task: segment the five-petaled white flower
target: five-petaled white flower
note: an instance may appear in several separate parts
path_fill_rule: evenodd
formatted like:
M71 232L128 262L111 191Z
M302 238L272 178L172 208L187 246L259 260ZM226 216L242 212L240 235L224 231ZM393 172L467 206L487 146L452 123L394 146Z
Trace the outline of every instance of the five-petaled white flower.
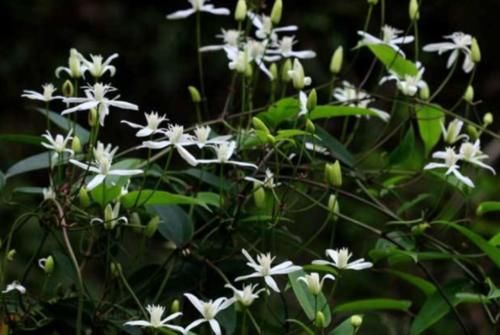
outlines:
M70 103L75 103L79 105L67 109L62 112L62 115L84 110L89 110L96 107L98 110L100 125L104 127L104 121L109 112L109 107L111 106L123 109L132 110L138 110L138 106L128 102L116 100L117 97L110 99L106 97L106 94L117 90L113 87L101 83L97 83L92 86L86 86L85 93L86 97L75 97L65 98L63 102Z
M236 149L236 142L232 141L228 142L224 142L213 147L216 153L217 159L198 159L196 163L207 164L212 164L216 163L223 164L230 164L245 167L251 167L256 169L258 168L255 164L244 162L231 160L231 156L232 157Z
M478 139L473 143L469 142L465 142L461 144L459 151L462 160L482 168L486 169L490 171L494 174L497 174L494 168L484 163L483 160L487 159L490 157L481 151L480 144L480 140Z
M333 275L329 274L324 275L321 279L319 274L315 272L308 274L304 276L299 277L297 280L302 282L306 285L308 289L313 295L317 295L321 293L324 283L326 279L335 280L335 278Z
M280 183L275 183L274 180L274 175L271 171L270 169L266 169L265 173L265 177L264 180L260 180L252 177L246 177L244 178L245 180L253 182L265 188L272 189L280 185Z
M150 315L150 321L145 320L129 321L123 325L145 327L160 328L164 327L171 328L171 326L168 322L182 315L180 312L172 314L163 319L162 318L165 311L165 307L158 305L147 305L146 309Z
M133 128L139 129L140 130L136 133L136 137L144 137L152 135L159 131L159 127L163 121L169 120L165 115L160 115L155 112L148 113L144 113L146 119L147 125L143 126L138 124L123 120L121 122L126 124Z
M8 293L12 291L17 291L21 294L25 294L26 292L26 288L23 286L17 281L13 281L13 282L7 285L7 287L1 292L4 294Z
M398 75L396 72L391 71L391 75L383 77L380 81L380 85L387 81L395 80L398 88L404 95L409 96L415 96L419 89L423 89L428 87L426 82L422 79L425 69L420 62L417 62L417 74L414 76L407 74L403 76Z
M45 102L49 102L53 100L60 99L63 97L53 95L56 90L57 90L54 86L53 84L49 83L47 84L42 85L43 91L42 93L37 92L32 90L24 90L22 95L20 96L26 98L33 100L36 100Z
M455 119L449 123L447 128L445 128L443 122L440 123L443 137L444 141L449 144L453 144L459 140L462 139L468 140L468 136L465 134L460 134L461 131L464 123L460 120L459 119Z
M55 74L58 79L61 72L65 72L72 78L79 78L83 76L87 68L82 62L83 56L74 48L70 48L70 55L68 59L68 67L61 66L55 69Z
M373 100L369 94L362 90L357 88L353 85L344 80L342 88L336 88L333 93L334 98L346 105L352 107L356 107L368 109L376 114L381 119L386 122L389 120L390 116L387 112L368 106Z
M474 184L471 179L461 174L459 170L459 166L457 163L462 157L461 155L456 153L453 147L447 147L445 151L438 151L433 153L432 157L436 159L441 159L445 161L442 163L438 163L432 162L427 164L423 169L427 170L439 168L447 168L445 175L453 174L458 180L470 187L473 188Z
M284 36L275 44L275 48L268 51L269 54L274 54L279 55L285 58L289 58L292 57L302 59L316 58L316 54L313 50L295 51L293 50L293 46L298 42L295 40L295 36Z
M264 40L265 39L270 39L274 43L276 43L278 39L277 33L282 32L288 32L297 31L298 27L294 25L274 28L272 21L270 17L264 14L260 15L250 12L248 12L248 15L252 22L252 23L256 29L255 36L260 39Z
M302 269L300 266L293 265L292 261L286 261L272 267L272 263L276 257L272 257L270 253L257 255L257 261L255 261L245 249L242 249L242 253L248 261L246 264L254 270L255 272L251 274L243 276L238 277L234 280L238 281L245 280L251 278L257 278L262 277L267 285L274 291L279 293L280 291L276 282L272 276L277 275L287 274L298 271Z
M427 52L436 52L440 55L446 52L451 51L447 64L447 68L450 68L457 60L461 52L464 56L464 60L462 68L465 73L471 72L474 67L474 62L472 61L471 52L472 36L468 34L464 34L463 32L456 32L450 35L444 36L445 40L446 39L452 40L449 42L445 42L429 44L423 47L423 50Z
M278 56L268 55L267 46L268 42L267 40L263 41L257 41L249 38L244 47L246 52L248 56L248 62L254 62L259 68L263 72L272 80L273 76L268 68L265 64L264 61L270 62L277 61L281 58Z
M359 35L363 38L358 45L361 46L373 44L384 44L390 47L397 52L404 56L404 54L399 45L406 44L410 43L414 41L414 37L409 35L404 36L400 36L403 32L403 31L392 27L388 25L385 25L381 28L382 32L382 38L376 37L366 32L362 31L358 31L358 35Z
M253 284L243 285L242 291L229 284L226 284L225 287L232 290L234 294L234 300L238 302L243 306L248 307L253 304L254 301L259 298L259 294L266 290L263 288L256 291L258 284Z
M218 136L210 138L211 130L212 129L208 126L196 126L196 127L193 132L194 132L195 138L195 143L199 148L203 148L205 145L210 144L221 144L226 142L230 140L232 136L228 135Z
M179 327L171 327L172 329L180 331L184 333L189 333L190 330L193 329L203 323L208 322L212 330L216 335L220 335L222 334L220 326L218 322L215 318L218 313L232 305L234 303L234 299L230 299L223 297L219 298L214 301L211 300L207 302L201 300L192 294L188 293L183 294L191 303L202 316L202 318L195 320L184 329Z
M90 181L87 185L87 190L91 191L91 190L102 183L108 175L121 176L131 176L141 174L144 172L139 169L132 169L128 170L122 169L111 169L113 159L113 155L116 150L110 151L108 145L108 150L101 150L105 147L101 144L101 149L94 150L94 162L90 164L86 164L76 160L72 159L69 161L73 164L83 169L91 172L96 174Z
M230 15L230 10L226 8L214 8L214 5L207 3L211 0L188 0L192 7L192 8L184 10L180 10L168 15L167 14L167 19L182 19L190 16L195 13L200 12L207 12L216 15Z
M211 45L205 46L200 48L200 52L216 51L221 50L228 48L238 49L242 32L238 30L229 29L229 30L222 29L222 33L217 35L216 34L216 38L222 39L224 44L220 45Z
M72 128L65 137L58 133L54 138L48 130L41 136L48 141L40 143L46 148L54 151L54 155L52 157L52 161L56 160L59 156L65 152L69 153L72 157L74 155L74 151L68 148L66 148L69 142L72 138L71 133L72 135Z
M349 261L352 255L347 248L343 248L339 249L327 249L325 253L327 257L331 258L331 261L321 260L316 260L311 263L318 265L327 265L332 266L340 270L348 269L351 270L361 270L370 268L374 265L370 262L366 262L363 258L350 262Z
M100 55L94 55L90 54L90 61L81 56L81 59L84 65L83 71L90 73L93 77L97 79L103 76L106 72L110 72L110 76L114 76L116 72L116 68L112 65L110 65L111 61L120 56L116 53L109 56L103 63L103 57Z

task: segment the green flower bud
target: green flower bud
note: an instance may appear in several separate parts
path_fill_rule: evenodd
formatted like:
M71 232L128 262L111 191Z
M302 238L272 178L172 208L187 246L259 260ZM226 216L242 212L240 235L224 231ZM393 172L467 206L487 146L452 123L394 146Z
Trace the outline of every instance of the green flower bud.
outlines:
M81 187L79 191L79 199L80 205L82 208L86 208L90 206L90 197L89 197L87 189L85 187Z
M322 311L317 311L316 316L314 323L314 325L318 328L323 329L326 327L326 323L324 313L323 315Z
M271 133L270 132L267 126L266 126L264 122L257 117L253 117L252 119L252 123L255 129L262 131L267 135Z
M253 189L254 187L254 190L253 195L255 204L257 208L264 208L266 204L266 193L263 187L259 184L254 182Z
M483 122L486 127L490 125L494 122L494 118L492 113L486 113L483 117Z
M360 315L352 315L350 321L352 326L357 329L358 328L360 328L363 322L363 317Z
M48 256L47 258L43 258L38 261L38 264L41 269L48 275L52 273L55 265L54 260L52 256Z
M72 149L74 152L75 153L80 153L82 151L82 147L81 142L78 136L74 136L72 140Z
M98 119L98 112L96 108L91 108L88 114L88 123L90 127L94 127L97 125Z
M272 81L277 81L279 76L278 75L278 68L276 64L277 63L272 63L269 69L272 76Z
M378 4L378 0L367 0L368 4L371 5L377 5Z
M279 25L280 22L282 17L283 5L282 0L275 0L271 13L271 20L274 25Z
M308 97L307 104L307 108L310 112L316 108L317 104L317 94L316 89L312 89Z
M330 72L335 75L339 73L340 73L341 69L342 69L344 53L343 48L342 46L339 46L335 51L332 56L330 64Z
M7 256L7 260L9 261L13 261L16 254L16 250L14 249L12 249L8 251Z
M476 38L472 38L471 47L471 58L473 62L477 64L477 63L481 62L481 53L479 45Z
M239 22L243 22L245 20L247 13L247 7L246 0L238 0L235 11L234 16L235 20Z
M294 89L301 90L306 86L306 78L304 69L301 63L298 59L295 59L293 65L293 75L292 77Z
M430 226L430 224L426 223L423 223L413 226L411 230L412 234L417 235L415 236L422 235Z
M273 144L276 143L276 138L270 134L268 136L267 134L267 139L269 143Z
M196 104L200 103L201 101L201 96L197 88L193 86L188 86L188 90L191 96L192 102Z
M475 94L473 86L469 85L466 90L464 94L463 98L466 102L471 103L473 102Z
M114 225L114 213L111 204L107 204L104 211L104 227L109 230L113 229Z
M62 86L62 90L63 96L68 97L73 97L74 93L74 87L71 81L70 80L66 80L63 84Z
M160 217L158 216L154 216L148 223L145 228L144 231L144 235L148 238L150 238L154 235L157 230L160 223Z
M82 76L81 65L80 55L76 49L72 48L71 50L70 48L69 67L71 75L69 75L73 78L79 78Z
M332 213L332 218L335 222L338 218L338 214L340 213L340 211L339 205L337 197L333 194L331 195L330 196L328 202L328 208L330 212L331 215Z
M176 313L180 311L180 301L178 299L174 299L172 303L170 309L171 314Z
M341 166L339 161L338 160L333 163L328 163L325 165L325 169L324 173L326 182L330 185L334 187L341 187L342 185L342 171Z
M419 9L419 5L417 0L410 0L409 9L409 16L412 21L415 21L419 20L420 16Z
M314 123L309 119L307 119L306 122L306 131L312 134L314 134L316 129Z
M422 86L419 91L419 95L422 100L428 100L430 96L430 90L427 84L425 83L426 84Z
M479 133L477 129L472 125L467 125L466 129L468 134L472 140L475 140L479 138Z
M292 63L291 59L288 58L283 64L281 74L281 78L283 82L287 83L291 81L291 76L290 78L289 72L292 68Z
M110 267L111 275L115 278L119 278L122 271L122 268L120 263L116 262L112 262L110 265Z

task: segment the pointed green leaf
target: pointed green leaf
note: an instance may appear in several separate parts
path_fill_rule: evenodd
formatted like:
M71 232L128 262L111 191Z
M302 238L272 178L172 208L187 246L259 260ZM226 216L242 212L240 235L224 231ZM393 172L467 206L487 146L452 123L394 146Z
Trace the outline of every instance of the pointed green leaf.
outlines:
M37 146L41 146L41 138L38 136L19 134L7 134L3 135L0 135L0 141L5 142L10 142L24 144L32 145Z
M142 205L198 205L206 207L208 204L216 206L213 199L209 199L205 196L198 198L161 191L147 190L143 190L142 192L136 191L131 192L121 198L121 202L124 208L132 208L135 204Z
M431 283L426 280L408 273L403 272L395 270L390 269L385 272L387 272L405 281L414 286L424 293L427 297L431 295L436 291L436 287Z
M321 139L317 144L321 145L327 148L332 154L335 157L350 167L352 167L354 163L354 158L350 152L348 151L346 147L322 128L316 125L316 135Z
M440 107L436 105L432 106L422 106L417 109L416 113L418 121L420 135L424 143L426 155L428 155L439 141L441 137L441 124L444 120L444 114Z
M403 163L407 159L413 154L415 145L415 137L413 128L411 125L402 141L399 145L389 156L389 164L394 165L399 163Z
M414 63L406 59L401 55L397 53L394 49L384 44L372 44L367 46L379 61L385 65L387 69L392 71L403 77L406 75L416 76L418 72L417 67Z
M380 299L368 299L360 300L344 303L339 305L334 309L334 313L339 313L344 312L355 313L368 311L383 310L392 310L407 311L411 306L413 302L406 300L386 299L382 298Z
M181 207L174 205L155 205L151 206L148 206L148 210L160 217L160 223L158 227L158 232L166 239L173 242L178 246L182 246L190 241L193 235L194 227L193 223L187 214Z
M476 212L477 216L481 216L486 213L492 212L496 212L500 211L500 202L492 201L485 201L487 202L483 202L477 207Z
M67 118L53 111L49 111L49 119L60 128L68 132L73 127L73 123ZM78 136L82 144L89 142L90 134L88 130L77 124L76 123L75 129L75 133L74 135ZM42 115L46 115L46 109L41 108L37 108L37 111L41 113Z
M49 167L49 158L51 154L47 152L42 153L31 156L16 163L8 169L6 174L6 178L8 178L24 173L36 170L44 169Z
M356 107L343 106L329 105L322 106L317 106L309 115L309 119L313 120L336 117L366 115L371 116L378 116L378 114L373 111L369 109Z
M330 332L329 335L351 335L355 334L355 330L351 323L351 320L352 319L348 318L345 320L339 325Z
M267 124L267 126L274 128L278 126L282 122L293 119L298 113L300 108L298 100L294 98L286 98L278 101L269 107L267 111L259 113L257 117Z

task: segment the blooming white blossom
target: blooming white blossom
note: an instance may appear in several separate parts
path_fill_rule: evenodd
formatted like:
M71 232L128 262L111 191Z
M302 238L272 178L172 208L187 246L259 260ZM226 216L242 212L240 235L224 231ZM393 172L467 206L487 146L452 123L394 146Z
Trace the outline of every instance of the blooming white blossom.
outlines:
M253 304L254 301L259 298L259 294L266 290L262 288L262 289L255 291L259 284L250 285L252 284L244 285L243 286L242 290L239 290L230 284L226 284L225 287L231 289L234 294L234 300L238 302L243 306L248 307Z
M42 85L43 92L41 93L31 90L24 90L22 95L20 96L26 98L33 100L36 100L45 102L49 102L53 100L61 99L62 97L53 95L56 90L57 90L54 86L53 84L49 83Z
M362 38L358 45L359 46L369 45L374 44L382 44L386 45L390 47L397 52L404 56L403 52L399 46L400 45L411 43L414 41L414 37L410 35L400 36L403 32L403 31L395 28L388 25L384 25L381 29L382 33L382 38L378 38L366 32L362 31L358 31L358 33Z
M299 277L297 280L302 282L306 285L309 290L313 295L317 295L321 293L325 280L329 279L330 280L335 280L335 277L333 275L329 274L324 275L321 279L319 274L315 272L308 274L304 276Z
M232 157L236 149L236 142L232 141L228 142L224 142L213 147L216 153L217 159L198 159L196 163L207 164L212 164L216 163L223 164L230 164L245 167L251 167L257 169L257 167L255 164L231 160L231 156Z
M230 140L232 136L228 135L218 136L210 138L211 131L212 131L210 127L208 126L196 126L196 127L193 132L194 132L195 136L195 143L199 148L203 148L205 145L210 144L221 144L226 142Z
M295 40L295 36L284 36L275 44L275 48L268 51L269 54L274 54L279 55L285 58L289 58L292 57L302 59L316 58L316 54L313 50L295 51L293 50L293 46L298 42Z
M222 33L217 35L216 34L216 38L222 39L223 44L219 45L210 45L199 48L201 52L203 52L223 50L227 48L238 49L240 44L240 40L242 35L242 31L231 29L228 30L222 29Z
M426 170L441 168L446 168L447 170L445 174L446 175L452 174L459 180L463 183L472 188L475 186L471 179L461 174L459 167L458 162L462 157L461 155L456 153L453 147L447 147L445 151L438 151L433 153L432 157L436 159L441 159L445 161L442 163L434 163L436 162L429 163L423 168Z
M481 151L480 144L480 140L478 139L473 143L469 142L465 142L461 144L459 151L459 155L461 156L461 159L467 162L490 171L494 174L497 174L494 168L484 163L483 160L487 159L490 157Z
M103 76L106 72L110 72L110 76L114 76L116 72L116 68L112 65L110 65L111 61L120 56L116 53L109 56L103 63L103 57L100 55L90 55L90 61L81 56L81 60L84 66L83 69L84 72L89 72L93 77L98 79Z
M220 326L218 322L215 318L218 313L232 305L234 303L234 299L230 299L223 297L219 298L214 301L211 300L207 302L201 300L192 294L188 293L183 294L191 303L202 316L203 317L194 321L185 328L185 330L180 330L186 333L203 323L208 322L214 334L218 335L222 334ZM171 327L173 329L177 328Z
M95 160L99 160L103 158L112 160L117 151L118 151L119 147L114 147L110 144L105 145L101 142L99 140L96 146L93 150L93 153Z
M4 290L2 290L3 295L12 291L17 291L21 294L25 294L26 292L26 288L23 286L17 281L13 281L12 283L8 284Z
M442 131L443 138L445 142L449 144L453 144L459 140L462 139L468 140L468 136L465 134L460 134L463 127L464 122L458 119L455 119L449 123L447 128L445 128L443 122L440 123Z
M180 10L168 15L167 14L167 19L182 19L190 16L197 12L207 12L216 15L230 15L230 10L226 8L214 8L214 4L209 4L210 0L188 0L188 1L192 7L188 9L184 10Z
M72 138L71 133L72 135L72 128L65 137L59 133L54 138L48 130L41 136L47 140L47 142L42 142L41 145L50 150L54 150L54 154L52 157L52 161L56 160L59 156L65 152L69 153L72 157L74 154L74 150L67 148L68 143Z
M267 47L268 41L260 41L249 39L246 43L244 47L248 56L248 62L253 62L259 67L261 71L265 73L271 80L274 79L270 71L264 62L270 62L277 61L281 58L278 56L272 56L267 55L268 51L267 52Z
M368 109L375 113L381 119L386 122L389 120L390 116L387 112L368 106L373 100L370 95L364 91L355 87L355 86L346 81L343 82L343 87L335 89L333 93L334 98L339 101L348 106L352 107L356 107Z
M440 55L449 51L451 51L447 64L447 68L450 68L457 60L461 52L464 56L464 61L462 67L463 71L467 73L471 72L474 67L474 63L472 60L471 52L472 36L468 34L464 34L463 32L456 32L450 35L444 36L445 39L449 39L450 41L429 44L423 47L423 50L427 52L436 52Z
M325 253L327 257L331 259L331 261L321 260L316 260L311 263L318 265L327 265L332 266L340 270L348 269L353 270L361 270L370 268L374 265L370 262L366 262L363 258L350 262L349 261L352 255L347 248L343 248L339 249L327 249Z
M380 85L387 81L395 80L398 88L404 95L409 96L415 96L419 89L423 89L428 87L426 82L422 79L425 69L420 62L417 62L417 74L414 76L408 74L401 76L395 72L391 71L391 75L383 77L380 81Z
M276 282L272 276L286 274L294 272L301 270L300 266L293 265L292 261L286 261L277 265L271 266L276 257L272 257L270 253L257 255L257 261L255 261L245 249L242 249L242 253L248 261L246 264L256 272L247 275L238 277L234 280L238 281L245 280L251 278L264 278L265 283L274 291L279 293L280 291Z
M229 61L228 66L229 69L235 71L239 73L245 73L251 61L247 49L241 50L234 48L224 48L226 54Z
M104 127L104 121L109 112L109 107L111 106L123 109L132 110L138 110L138 106L128 102L117 100L117 97L110 99L106 97L107 94L117 90L113 87L101 83L97 83L92 86L86 86L85 93L86 97L71 97L63 99L65 103L75 103L79 105L67 109L62 112L62 115L64 115L78 111L89 110L96 107L99 115L100 125Z
M124 120L120 121L123 123L128 125L133 128L139 129L140 130L136 133L136 137L145 137L157 133L162 122L166 121L167 119L165 115L160 115L155 112L148 113L144 113L146 120L147 124L145 126L134 123Z
M250 12L248 12L248 15L252 22L252 23L256 29L255 36L260 39L264 40L269 39L274 43L276 43L278 39L278 32L288 32L297 31L298 27L294 25L287 26L283 27L273 27L272 21L270 17L264 14L260 15Z
M43 188L42 192L44 201L51 200L57 199L56 198L56 194L52 186L47 188Z
M68 67L61 66L55 69L55 74L58 79L61 72L65 72L72 78L79 78L83 76L86 69L85 65L81 62L83 57L75 48L70 48L70 55L68 59Z
M163 319L162 318L165 311L165 307L158 305L147 305L146 309L150 315L150 321L146 320L128 321L123 325L145 327L160 328L165 327L170 328L171 325L168 322L182 315L180 312L172 314Z
M248 181L253 182L265 188L272 189L280 185L280 183L275 183L274 180L274 174L268 169L267 168L265 172L265 176L264 180L260 180L252 177L245 177L244 179Z

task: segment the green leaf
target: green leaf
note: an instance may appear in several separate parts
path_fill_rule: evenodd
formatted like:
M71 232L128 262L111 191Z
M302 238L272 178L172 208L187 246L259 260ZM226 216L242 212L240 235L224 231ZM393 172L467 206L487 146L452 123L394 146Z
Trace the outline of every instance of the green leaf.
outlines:
M102 182L101 184L94 188L90 193L94 201L102 206L103 206L111 202L119 196L121 192L121 185L111 186L106 185ZM103 193L105 187L105 191L103 195Z
M60 128L68 132L73 126L73 122L67 118L53 111L49 111L49 119ZM82 144L89 142L90 134L88 130L77 124L76 123L75 129L75 133L74 135L78 136ZM40 108L36 110L45 116L46 114L46 109Z
M16 163L8 169L6 175L6 179L20 174L36 170L44 169L49 167L49 157L51 154L47 152L42 152L42 153L31 156Z
M178 246L182 246L190 241L193 235L193 223L189 217L181 207L174 205L154 205L152 206L147 206L149 211L158 215L161 219L158 228L158 232L166 239L173 242Z
M339 313L344 312L355 313L368 311L381 310L392 310L407 311L411 307L412 303L411 301L405 300L387 299L382 298L378 299L367 299L354 301L338 305L334 310L334 313Z
M421 202L427 199L432 197L430 194L426 193L422 194L420 194L416 197L410 201L403 203L400 207L396 212L396 214L400 216L401 215Z
M431 295L436 291L436 287L431 283L419 277L410 274L395 270L390 269L385 272L387 272L405 281L414 286L424 293L427 297Z
M231 184L227 180L223 179L223 180L218 176L208 171L206 171L199 169L191 168L186 170L182 171L183 174L186 174L200 180L205 183L218 189L230 190Z
M462 226L449 222L440 222L437 224L443 224L453 228L469 239L472 242L480 249L487 254L490 259L495 263L497 267L500 267L500 249L487 242L484 238L472 231Z
M388 70L391 70L399 75L399 76L404 77L405 75L416 76L418 72L417 66L412 62L406 59L389 46L382 44L372 44L367 46L379 61L385 65Z
M440 107L436 105L430 106L422 106L417 109L416 113L418 121L419 131L421 137L424 143L426 155L428 155L439 141L441 136L441 124L444 120L444 114Z
M131 208L136 204L141 205L198 205L206 207L211 201L206 198L201 199L183 195L175 194L163 191L143 190L142 192L138 191L134 191L129 193L121 198L121 202L124 208ZM213 202L209 204L215 205Z
M413 154L415 146L415 137L413 128L411 125L402 141L399 145L389 156L389 164L394 165L399 163L403 163L405 161Z
M477 207L476 212L477 216L481 216L486 213L492 212L496 212L500 211L500 202L492 201L485 201L487 202L483 202Z
M18 187L14 189L13 192L17 193L32 194L43 194L43 188L41 187Z
M348 318L345 320L339 325L330 332L329 335L351 335L355 334L355 330L351 323L351 319L349 318Z
M298 100L294 98L286 98L278 101L271 106L269 108L267 111L259 113L257 117L267 124L266 125L273 128L277 127L280 123L294 118L298 113L300 108Z
M347 166L352 167L354 163L354 158L350 152L349 152L345 146L332 136L324 129L316 125L316 135L321 139L319 144L325 146L333 155L335 157L347 165Z
M309 115L309 119L313 120L336 117L351 116L361 115L378 116L378 114L373 111L369 109L356 107L343 106L327 105L322 106L317 106Z
M0 172L0 190L2 190L4 188L5 184L6 178L5 174L1 171Z
M316 316L316 311L320 311L324 314L325 320L325 325L328 326L331 321L331 315L330 308L328 302L323 294L321 293L316 297L311 293L309 291L306 285L302 281L298 281L298 278L306 275L306 273L302 270L287 274L289 275L289 281L297 299L305 313L310 320L315 320Z
M29 135L17 134L7 134L3 135L0 135L0 141L6 142L10 142L24 144L39 146L41 146L41 138L38 136Z

